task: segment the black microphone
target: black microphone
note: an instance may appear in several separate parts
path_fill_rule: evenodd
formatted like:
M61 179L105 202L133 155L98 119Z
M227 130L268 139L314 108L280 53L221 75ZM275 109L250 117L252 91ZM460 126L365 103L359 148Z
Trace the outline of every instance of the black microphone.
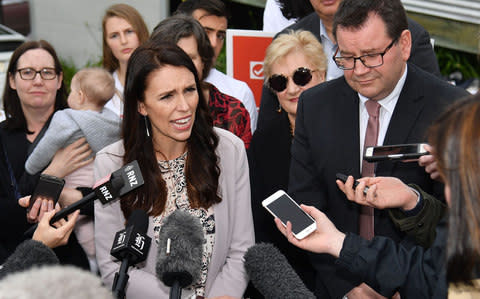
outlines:
M138 209L133 211L128 220L126 226L126 228L116 233L111 250L111 255L122 261L119 272L116 273L113 283L112 290L117 298L124 298L125 294L125 287L129 277L127 273L129 266L145 261L147 257L151 242L151 238L147 236L148 222L148 216L145 211Z
M78 201L64 208L56 213L55 214L50 221L50 225L63 218L64 218L76 210L80 209L90 202L98 198L102 204L105 204L120 196L122 196L131 191L143 185L144 183L143 177L137 161L136 160L125 165L111 174L97 182L91 193L90 193ZM23 235L31 237L39 224L35 224L28 229Z
M159 244L156 268L157 277L166 285L170 287L170 298L181 299L181 289L187 287L198 280L200 276L203 251L204 236L202 226L198 218L185 211L176 210L164 220L164 222L159 233Z
M59 264L59 260L55 253L49 247L38 241L32 240L26 240L18 245L13 253L9 256L0 269L0 279L9 274L12 273L26 270L34 266L51 265Z
M244 257L244 266L253 284L266 299L285 298L290 298L294 299L299 298L312 299L316 298L312 292L308 290L297 274L290 265L285 257L274 245L267 243L259 243L249 248Z

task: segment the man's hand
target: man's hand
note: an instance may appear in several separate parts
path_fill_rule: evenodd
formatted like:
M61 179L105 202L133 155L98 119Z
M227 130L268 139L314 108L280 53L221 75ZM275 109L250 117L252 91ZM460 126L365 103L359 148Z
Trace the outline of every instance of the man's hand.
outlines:
M425 167L425 171L430 174L431 178L438 181L443 182L443 180L438 170L437 163L435 156L434 157L435 152L433 148L429 145L425 145L424 147L427 151L431 153L430 155L425 155L420 157L418 162L420 166L421 166Z
M418 196L412 189L397 178L393 177L366 177L359 179L358 178L359 184L354 190L353 187L354 180L352 176L349 176L345 184L339 180L336 181L337 185L342 192L344 192L348 200L355 202L362 205L373 207L377 209L394 208L400 208L404 210L410 210L416 207ZM369 188L366 195L363 192L367 185Z
M315 219L317 228L314 232L301 240L296 239L292 232L292 226L290 222L287 222L286 228L279 219L275 217L275 222L277 227L283 235L287 237L288 241L294 245L302 249L317 253L328 253L336 257L340 256L339 255L346 235L337 230L333 223L328 218L326 215L317 209L311 206L301 205L301 208Z

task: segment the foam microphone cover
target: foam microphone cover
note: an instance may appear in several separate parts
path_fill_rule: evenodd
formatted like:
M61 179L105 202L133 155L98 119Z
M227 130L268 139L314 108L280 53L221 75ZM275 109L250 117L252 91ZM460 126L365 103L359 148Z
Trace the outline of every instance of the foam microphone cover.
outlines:
M29 239L25 241L18 245L13 254L8 257L0 271L0 279L8 274L25 270L35 266L50 265L59 264L59 260L53 250L48 247L41 242Z
M148 229L149 220L148 216L145 211L140 209L135 209L131 214L127 221L126 227L128 227L134 225L138 232L139 232L143 234L146 234Z
M244 266L255 288L267 299L273 299L277 298L292 299L302 298L303 299L316 298L313 293L308 290L300 278L290 265L285 257L276 247L271 244L265 243L259 243L249 248L244 257Z
M203 251L204 236L202 227L198 218L185 211L176 210L166 218L159 234L159 243L156 270L157 276L166 286L172 286L175 281L180 282L180 287L184 288L197 281L200 275ZM171 239L170 253L167 255L167 239Z

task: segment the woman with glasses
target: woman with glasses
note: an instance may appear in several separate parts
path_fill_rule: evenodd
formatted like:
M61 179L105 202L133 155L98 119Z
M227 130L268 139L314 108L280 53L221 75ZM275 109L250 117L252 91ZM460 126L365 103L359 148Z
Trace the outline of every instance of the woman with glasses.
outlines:
M24 233L33 222L38 222L44 213L53 209L53 201L45 199L36 200L28 213L18 202L21 197L32 194L40 174L30 175L24 169L25 161L45 131L54 112L66 107L65 90L61 65L54 49L48 42L41 40L26 42L16 49L11 58L7 71L7 77L3 96L4 106L7 118L0 125L0 192L0 258L0 265L25 238ZM93 160L87 158L92 152L83 138L64 149L58 151L50 164L42 173L63 177ZM88 264L85 254L73 235L68 244L58 248L56 252L62 262L88 268ZM82 198L80 191L72 189L62 192L62 197Z
M113 74L115 82L116 92L114 96L105 106L123 118L123 95L128 59L136 48L148 39L149 34L148 29L140 13L134 8L126 4L116 4L109 7L105 13L102 21L103 43L103 67Z
M326 72L327 64L323 48L313 34L307 31L292 31L286 34L279 35L267 49L264 64L265 83L276 95L278 101L276 118L269 122L265 127L255 131L248 151L252 197L252 207L254 218L254 224L257 242L270 242L276 245L286 256L296 271L309 287L313 288L313 271L304 253L287 242L277 230L272 221L272 217L262 206L260 202L279 189L287 190L290 160L290 149L294 134L297 103L302 92L324 81Z

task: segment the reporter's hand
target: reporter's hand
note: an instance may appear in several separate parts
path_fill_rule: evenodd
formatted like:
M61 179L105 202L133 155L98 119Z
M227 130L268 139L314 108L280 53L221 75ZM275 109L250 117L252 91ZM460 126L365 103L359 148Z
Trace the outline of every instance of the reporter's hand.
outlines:
M418 162L420 166L425 167L425 171L430 174L431 178L438 181L443 182L443 180L438 170L437 163L435 156L434 157L435 152L433 148L429 145L425 145L424 147L427 151L431 153L430 155L425 155L420 157Z
M38 196L30 211L28 211L26 216L29 223L35 223L41 220L44 214L49 211L53 210L54 208L53 200L47 199L49 198ZM28 208L30 200L31 200L31 196L26 196L18 199L18 204L23 207Z
M50 226L49 222L51 218L52 218L56 211L53 210L45 213L33 235L32 239L39 241L43 243L48 247L53 248L67 244L70 235L74 227L79 214L79 210L76 211L68 216L68 220L62 219L54 223L54 227Z
M63 178L72 172L92 162L94 158L93 157L87 158L93 153L85 138L81 138L64 148L57 151L48 167L42 173L52 175L58 177Z
M359 179L358 178L359 184L354 190L353 187L354 180L352 176L349 176L345 184L339 180L336 181L337 185L342 192L344 192L348 200L355 202L362 205L373 207L377 209L394 208L401 208L404 210L412 210L417 204L418 195L399 179L394 177L366 177ZM367 185L369 188L366 195L363 192Z
M277 227L283 235L287 237L288 241L294 245L302 249L317 253L328 253L336 257L340 256L339 255L346 235L336 229L334 224L330 221L326 215L317 209L311 206L307 206L302 204L301 207L304 211L315 219L317 228L314 232L301 240L295 238L292 232L292 225L288 220L286 228L278 218L275 218L275 222Z

